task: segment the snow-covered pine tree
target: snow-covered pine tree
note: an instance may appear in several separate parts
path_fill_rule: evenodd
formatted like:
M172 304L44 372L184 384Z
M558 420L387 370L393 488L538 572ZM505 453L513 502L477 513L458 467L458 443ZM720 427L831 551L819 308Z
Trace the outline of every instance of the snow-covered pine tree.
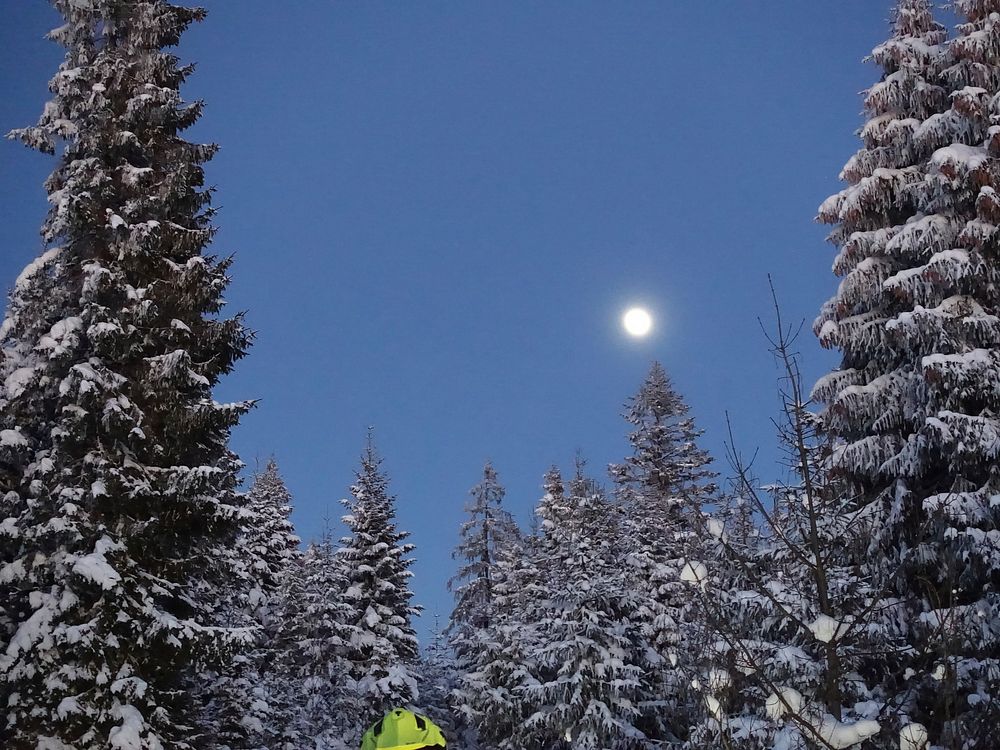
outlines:
M388 479L381 467L382 462L370 434L351 490L352 499L342 501L349 512L342 518L350 533L342 539L337 555L344 604L348 609L348 618L345 622L345 656L354 699L351 705L342 704L340 710L360 736L368 721L392 707L415 704L419 696L417 684L418 642L411 621L421 610L410 603L413 595L409 587L412 545L406 542L409 533L396 529L396 499L388 491Z
M216 404L211 390L245 352L251 337L239 317L220 318L229 262L204 254L212 237L210 191L204 187L203 166L216 147L186 142L180 134L200 117L201 105L184 103L178 89L192 70L167 51L204 12L158 0L55 0L65 22L49 36L68 51L50 86L53 95L37 125L11 134L41 152L61 154L47 185L51 210L41 231L47 250L17 278L0 335L0 464L4 466L0 532L5 538L0 573L11 636L0 662L0 692L6 748L190 748L208 744L190 697L200 667L224 661L235 634L214 622L219 595L231 577L231 551L238 531L237 460L227 451L228 434L251 404Z
M873 55L886 71L883 81L867 94L863 147L843 171L850 186L822 204L819 219L835 225L831 238L840 249L834 268L844 279L815 324L822 344L842 351L841 367L817 383L814 393L826 406L823 416L827 429L844 443L835 464L860 493L860 512L868 515L874 530L869 559L886 597L899 597L893 621L908 646L901 658L876 657L869 669L882 676L886 697L900 724L920 723L934 747L993 747L1000 713L1000 610L997 591L1000 581L997 445L1000 371L1000 270L998 266L1000 206L996 191L999 177L1000 3L989 0L960 0L954 5L965 18L958 37L943 47L944 33L931 17L927 1L908 0L898 5L895 37Z
M473 750L469 740L468 733L452 707L452 694L458 684L458 672L453 651L446 635L441 628L437 617L435 617L435 626L431 633L431 638L423 652L420 663L420 673L422 680L420 695L420 705L424 713L438 725L448 740L449 748L453 747L457 750Z
M645 670L646 650L641 623L632 619L638 607L637 597L622 569L617 542L620 537L616 514L597 482L582 475L583 464L578 459L577 470L564 495L548 492L540 509L541 525L537 564L547 587L547 597L534 600L534 611L528 609L524 618L533 625L532 653L526 664L529 673L518 689L528 714L516 741L521 747L543 749L570 748L622 750L642 746L646 736L636 727L640 702L645 698L642 677Z
M466 507L468 518L460 529L460 541L452 557L461 561L458 571L448 584L455 596L455 605L448 625L449 639L460 669L465 669L468 660L474 660L478 649L477 634L489 627L495 608L494 584L502 574L498 569L503 556L519 544L520 533L512 516L502 505L505 492L491 463L487 462L483 470L482 481L470 490L472 500Z
M708 468L712 461L708 453L698 447L697 442L703 433L695 425L689 409L672 384L662 364L654 361L637 395L629 399L624 418L635 429L627 436L634 452L621 464L611 468L617 482L635 488L637 496L631 499L637 509L653 520L673 521L673 509L689 498L695 499L704 497L714 489L715 472Z
M275 636L276 661L268 676L268 686L276 705L276 714L286 722L275 747L285 750L296 750L307 745L322 750L339 747L346 719L341 708L353 700L345 655L347 650L348 622L353 610L343 601L344 582L328 528L325 528L320 540L309 545L299 561L294 562L283 579L279 600L282 605L281 617Z
M642 622L645 635L656 658L650 667L656 678L655 694L658 702L639 723L650 737L674 740L684 736L686 722L684 666L677 663L687 650L686 613L692 598L679 577L686 557L700 555L697 550L703 506L713 501L715 473L709 469L712 458L696 444L702 432L697 429L681 396L677 393L660 363L654 362L637 395L629 400L624 417L634 430L628 436L634 452L621 464L609 467L617 486L617 501L624 515L622 525L622 548L630 565L631 586L642 594L637 618Z
M245 498L245 518L238 544L241 556L250 562L248 566L253 577L252 585L246 593L246 604L265 631L273 633L278 615L274 610L276 597L285 576L294 560L300 556L300 542L290 518L292 497L279 471L276 460L272 457L267 462L263 471L255 474L252 485Z
M238 576L227 598L228 625L251 627L255 634L251 647L224 670L212 675L205 699L219 745L236 750L274 747L293 713L287 704L286 683L280 670L275 669L279 662L276 636L281 620L280 590L284 580L300 557L299 540L290 521L291 498L272 456L262 472L258 471L240 509L241 529L234 548Z
M459 716L459 727L473 729L462 734L466 745L492 750L502 748L526 748L531 746L530 738L533 733L525 728L524 723L528 716L523 690L530 677L528 666L536 644L532 624L521 617L523 613L520 607L510 612L498 612L491 622L479 635L480 650L475 661L467 664L466 671L458 671L457 682L451 701ZM515 582L528 579L532 571L524 570L524 578L512 570L498 586L500 601L520 599L522 592L514 593Z
M475 737L466 739L466 744L478 743L481 748L529 747L533 733L523 725L529 715L523 690L530 679L529 665L536 645L533 617L548 596L542 573L537 566L537 538L521 539L519 532L495 548L491 616L475 634L475 649L463 662L458 672L458 684L453 692L452 701L464 725L474 729ZM545 497L563 494L562 479L554 467L545 477Z

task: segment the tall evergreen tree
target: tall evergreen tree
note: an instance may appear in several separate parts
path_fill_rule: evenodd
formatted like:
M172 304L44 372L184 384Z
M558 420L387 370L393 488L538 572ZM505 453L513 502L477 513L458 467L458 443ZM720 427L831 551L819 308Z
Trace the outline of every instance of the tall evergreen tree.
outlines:
M654 361L637 395L629 399L624 418L635 429L627 436L634 453L612 469L614 477L620 482L636 489L635 503L649 518L670 520L671 509L692 497L698 498L714 489L713 481L716 475L709 467L712 461L708 453L698 447L697 442L703 433L696 428L688 407L675 389L662 365Z
M382 462L370 433L349 499L343 502L349 513L343 519L349 531L337 553L343 599L348 611L345 632L345 654L349 679L356 701L354 705L341 705L341 712L351 717L359 731L367 719L393 707L416 703L418 696L416 669L420 652L411 619L421 610L410 603L413 595L409 587L412 545L405 541L409 534L396 528L395 497L389 494L387 477L381 467Z
M461 666L466 658L477 651L476 635L489 626L496 607L494 585L501 574L499 567L502 558L519 540L519 532L512 516L501 506L505 492L492 465L489 461L484 467L482 481L469 491L473 501L465 508L469 518L463 523L460 532L461 540L452 557L462 561L456 574L449 582L449 588L454 592L456 601L449 624L450 641Z
M585 748L589 750L641 747L646 737L636 725L644 689L642 678L647 663L640 623L632 619L637 608L636 596L622 572L616 541L615 514L597 483L583 475L580 461L564 496L548 492L540 513L542 520L537 566L545 578L548 596L535 601L536 611L528 611L525 619L532 623L535 637L532 654L527 664L529 674L519 689L529 712L518 739L525 748Z
M243 514L245 518L238 544L241 557L248 561L249 572L252 578L246 589L246 606L266 632L273 632L278 614L275 610L277 594L292 562L300 555L299 547L300 541L291 522L291 495L279 471L276 460L272 457L267 462L263 471L255 474L252 485L246 496Z
M867 93L863 146L842 172L850 186L821 205L820 219L835 225L831 238L840 249L834 268L844 279L815 324L822 344L842 351L842 366L816 384L826 428L844 444L835 458L837 469L854 484L860 497L857 509L874 530L868 557L886 601L887 621L907 646L891 655L878 654L869 668L882 676L886 698L897 725L919 724L933 746L952 748L992 747L1000 710L1000 603L997 592L1000 579L997 447L1000 368L1000 290L997 259L1000 250L997 142L1000 28L996 0L960 0L955 5L966 21L949 45L926 0L900 0L895 17L895 36L872 55L885 71L884 79Z
M222 672L207 676L206 693L207 712L219 744L232 750L254 750L275 745L289 720L289 708L286 704L286 686L280 668L276 636L281 620L280 590L284 579L295 570L294 566L300 557L299 542L290 520L291 496L281 477L275 460L271 457L262 472L257 472L240 510L241 529L234 548L238 574L226 599L227 625L247 627L248 649Z
M183 102L178 89L193 69L166 51L204 11L157 0L54 0L65 22L49 36L67 49L65 61L50 84L53 95L37 125L11 135L46 154L60 150L58 166L46 183L51 209L41 232L48 249L17 279L0 333L0 463L3 467L1 579L9 640L0 662L0 705L4 706L5 747L85 750L110 747L189 748L208 744L189 697L200 666L224 661L233 633L215 622L219 591L231 578L232 549L238 530L237 461L227 450L229 433L250 404L216 404L211 389L245 352L251 337L239 318L220 318L228 264L204 253L212 237L210 191L204 187L203 166L216 147L186 142L180 134L200 117L201 105Z
M449 747L463 748L468 744L465 729L452 707L452 694L458 684L458 672L453 651L445 634L439 626L438 618L435 616L435 626L431 633L431 638L423 652L420 664L421 681L420 704L425 714L431 718L441 729L449 743Z
M463 722L475 730L475 740L480 748L528 747L533 733L524 726L530 714L524 690L531 679L530 663L537 645L534 618L540 604L548 598L543 573L538 569L537 538L520 539L518 535L495 547L493 566L495 575L492 580L490 617L474 633L474 649L470 650L459 666L458 684L453 693L453 703ZM562 479L554 467L547 473L544 485L545 499L563 495Z
M633 429L628 438L634 452L620 465L609 467L617 486L618 502L624 514L622 551L629 564L630 586L641 594L635 618L642 622L651 653L657 655L651 669L656 676L656 704L640 724L652 736L672 740L684 736L686 725L683 671L677 664L687 651L690 594L679 577L687 557L699 557L699 533L704 505L713 501L715 473L709 468L712 458L696 444L701 432L696 427L686 404L673 386L660 362L654 362L637 395L630 400L624 416Z
M339 746L339 738L351 729L355 716L345 714L345 707L352 707L353 696L348 677L349 666L345 657L348 647L348 624L352 611L343 599L344 582L341 568L327 528L320 539L311 545L283 578L280 600L283 607L275 638L277 654L269 683L276 703L277 714L285 723L277 746L284 750L294 750L307 745L321 750Z

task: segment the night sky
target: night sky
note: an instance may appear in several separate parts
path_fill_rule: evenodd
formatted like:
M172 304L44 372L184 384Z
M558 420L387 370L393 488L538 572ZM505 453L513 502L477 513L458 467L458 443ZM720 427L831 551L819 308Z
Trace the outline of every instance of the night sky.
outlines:
M726 413L744 454L759 450L756 469L764 481L783 474L772 434L778 372L757 321L772 316L767 274L773 277L787 320L808 322L799 343L808 384L836 363L834 355L820 350L808 328L820 305L837 288L824 228L812 222L819 202L838 189L837 172L857 146L862 90L875 82L878 70L861 59L887 35L888 0L726 2L375 2L207 0L209 19L186 34L177 54L199 66L183 93L207 101L206 115L189 136L223 146L207 170L220 208L215 253L235 255L230 310L246 310L257 344L217 394L220 399L261 399L234 435L234 447L249 465L274 453L296 501L294 519L303 538L316 537L328 515L336 524L370 425L399 499L400 526L414 533L416 601L426 607L421 633L451 610L445 585L468 491L491 458L508 490L508 506L527 527L545 469L555 462L568 469L579 450L597 476L628 452L622 408L656 358L664 364L705 432L703 442L725 475ZM7 1L0 9L0 131L33 123L41 110L62 51L41 37L58 19L45 2ZM42 184L54 160L7 142L0 144L0 287L6 289L41 249L38 232L46 207ZM656 328L646 340L629 339L620 329L621 312L638 302L655 314Z

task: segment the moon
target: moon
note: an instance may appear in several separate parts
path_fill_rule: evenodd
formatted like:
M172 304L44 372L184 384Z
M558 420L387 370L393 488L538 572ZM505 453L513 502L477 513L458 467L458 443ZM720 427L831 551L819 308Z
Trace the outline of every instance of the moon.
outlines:
M652 318L648 311L639 307L634 307L627 310L624 315L622 321L624 329L630 336L638 338L646 336L652 330Z

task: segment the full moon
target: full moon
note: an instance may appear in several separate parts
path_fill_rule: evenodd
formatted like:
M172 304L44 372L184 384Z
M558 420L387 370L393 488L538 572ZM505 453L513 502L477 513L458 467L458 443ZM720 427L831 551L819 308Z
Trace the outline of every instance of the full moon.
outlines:
M628 310L623 317L623 325L627 333L634 337L642 337L648 334L652 327L652 319L649 313L644 309L636 307Z

